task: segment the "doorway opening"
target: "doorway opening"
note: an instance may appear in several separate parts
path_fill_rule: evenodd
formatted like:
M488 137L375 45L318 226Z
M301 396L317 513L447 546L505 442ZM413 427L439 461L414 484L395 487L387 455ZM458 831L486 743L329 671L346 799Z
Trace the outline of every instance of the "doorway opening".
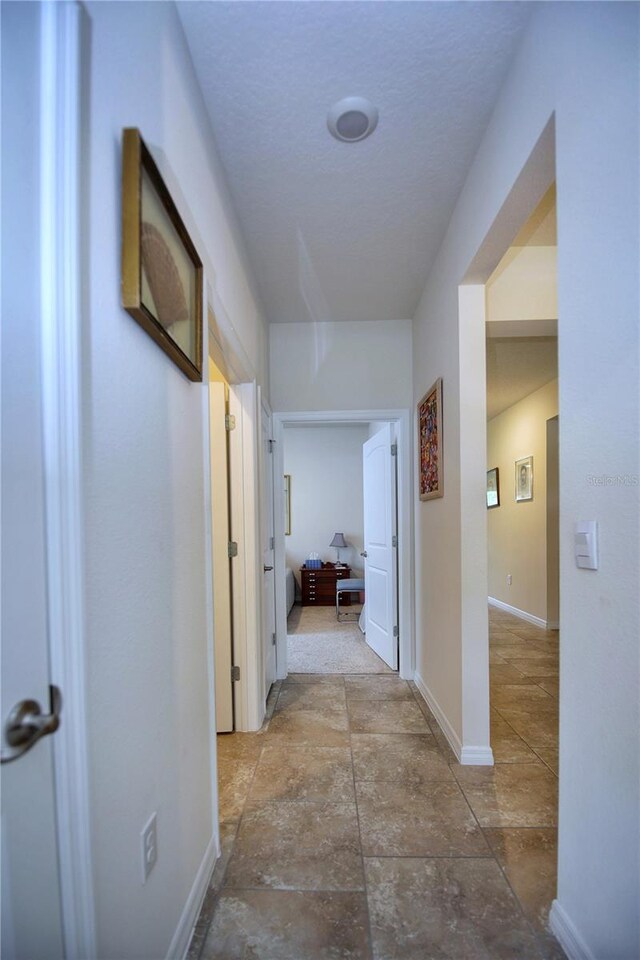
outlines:
M551 940L546 928L555 890L557 847L558 720L559 712L559 642L558 351L556 195L552 184L486 283L487 478L487 560L489 612L490 741L498 777L512 796L526 785L530 794L544 797L544 802L519 810L519 822L492 833L491 843L509 875L527 870L534 861L540 878L535 905L535 922L542 938Z
M287 488L285 503L285 534L287 597L287 649L289 673L382 673L392 670L367 644L364 584L365 568L363 482L363 448L370 436L369 423L287 425L284 431L284 466ZM363 589L351 591L352 580L362 581ZM349 589L337 595L342 582L349 582Z
M289 674L394 674L412 676L413 644L408 587L410 563L408 411L346 411L335 413L274 414L277 461L276 471L281 480L276 491L276 630L278 650L278 677L283 679ZM338 591L343 582L348 589Z
M549 189L488 280L486 285L487 373L487 528L490 619L492 745L496 762L541 759L557 776L559 578L558 557L558 369L557 357L556 210L555 185Z
M231 540L229 494L229 384L222 370L210 355L209 360L209 405L210 461L212 519L211 543L212 547L212 584L214 619L215 709L216 733L228 733L235 729L233 668L234 664L232 608L232 571L229 545Z

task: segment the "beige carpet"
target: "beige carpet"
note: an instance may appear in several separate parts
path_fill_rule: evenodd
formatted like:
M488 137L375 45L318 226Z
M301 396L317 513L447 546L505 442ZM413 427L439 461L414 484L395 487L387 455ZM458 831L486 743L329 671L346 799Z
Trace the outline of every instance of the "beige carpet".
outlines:
M353 673L357 674L394 673L369 647L356 622L337 622L334 607L303 606L295 604L288 618L288 673ZM353 613L359 613L362 606L354 604L349 610Z

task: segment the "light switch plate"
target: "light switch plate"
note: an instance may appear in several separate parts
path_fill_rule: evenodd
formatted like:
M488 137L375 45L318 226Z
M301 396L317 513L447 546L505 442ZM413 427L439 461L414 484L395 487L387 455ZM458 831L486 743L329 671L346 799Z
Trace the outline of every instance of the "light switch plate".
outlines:
M597 525L597 521L580 521L575 524L574 537L574 552L577 566L582 569L598 569L598 558Z

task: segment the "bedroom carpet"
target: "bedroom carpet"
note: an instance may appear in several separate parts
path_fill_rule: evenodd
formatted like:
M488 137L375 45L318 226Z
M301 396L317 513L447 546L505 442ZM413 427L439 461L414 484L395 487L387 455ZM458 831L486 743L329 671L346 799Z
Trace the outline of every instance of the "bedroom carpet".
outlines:
M394 673L369 647L356 622L337 622L334 607L312 607L295 604L288 618L288 673L350 674ZM362 606L353 604L349 612L360 612Z

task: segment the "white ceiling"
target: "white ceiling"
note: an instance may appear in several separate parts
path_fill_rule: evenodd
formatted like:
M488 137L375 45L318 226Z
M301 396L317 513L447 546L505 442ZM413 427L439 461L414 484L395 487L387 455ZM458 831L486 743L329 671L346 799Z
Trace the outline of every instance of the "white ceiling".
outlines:
M531 8L521 2L382 2L178 2L178 6L269 322L402 319L413 317L427 276ZM349 145L333 139L326 128L326 112L335 101L350 94L367 97L380 108L378 130L365 141Z

